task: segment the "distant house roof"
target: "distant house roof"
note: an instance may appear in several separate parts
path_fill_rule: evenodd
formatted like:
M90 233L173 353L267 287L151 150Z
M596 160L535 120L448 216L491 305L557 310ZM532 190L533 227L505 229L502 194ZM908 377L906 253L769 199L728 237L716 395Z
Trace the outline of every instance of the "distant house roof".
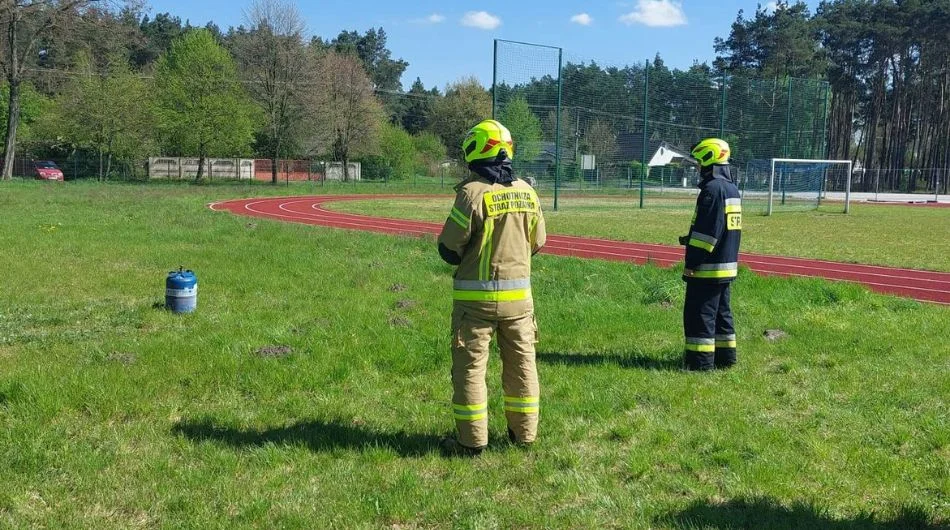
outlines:
M659 166L666 165L675 160L691 159L688 150L672 145L665 141L647 139L646 150L649 166ZM640 161L644 155L643 144L643 134L636 132L627 132L618 134L617 140L618 148L617 157L623 160Z
M647 148L648 166L662 166L678 160L691 159L687 150L661 140L647 140ZM642 160L643 154L643 139L641 133L628 132L617 135L617 149L611 157L612 159L626 162ZM537 158L539 159L553 162L555 158L555 142L541 142L541 151ZM561 145L562 158L565 154L565 146Z

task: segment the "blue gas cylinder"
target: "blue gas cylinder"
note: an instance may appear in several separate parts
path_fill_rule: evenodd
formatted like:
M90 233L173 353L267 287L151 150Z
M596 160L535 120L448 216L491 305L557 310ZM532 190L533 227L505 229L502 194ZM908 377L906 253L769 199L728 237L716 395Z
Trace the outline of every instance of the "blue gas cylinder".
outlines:
M197 276L190 270L182 270L181 268L177 271L173 271L169 272L166 280L166 293L165 304L167 309L175 313L188 313L192 312L196 309L197 301Z

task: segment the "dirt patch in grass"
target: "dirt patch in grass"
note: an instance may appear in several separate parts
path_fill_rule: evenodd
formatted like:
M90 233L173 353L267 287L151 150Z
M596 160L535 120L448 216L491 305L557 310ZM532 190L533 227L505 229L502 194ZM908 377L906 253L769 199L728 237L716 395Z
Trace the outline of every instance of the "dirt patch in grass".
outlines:
M389 291L395 293L405 292L408 288L403 284L398 284L398 283L391 286L390 285Z
M122 352L114 351L106 357L107 361L111 362L115 362L126 366L134 364L137 360L137 356L135 353L127 352Z
M256 355L265 358L283 358L288 356L293 353L293 349L289 346L281 345L272 345L258 348L255 352Z
M786 332L780 329L768 329L763 332L764 338L769 341L775 341L779 340L788 336Z
M404 317L398 316L390 318L389 322L390 326L395 327L406 328L411 327L412 324L410 320Z
M290 329L290 332L294 334L306 334L313 331L319 331L331 328L332 322L326 318L317 318L297 325Z
M416 306L417 302L413 300L406 299L402 300L398 300L395 304L395 308L398 310L407 310L412 308Z

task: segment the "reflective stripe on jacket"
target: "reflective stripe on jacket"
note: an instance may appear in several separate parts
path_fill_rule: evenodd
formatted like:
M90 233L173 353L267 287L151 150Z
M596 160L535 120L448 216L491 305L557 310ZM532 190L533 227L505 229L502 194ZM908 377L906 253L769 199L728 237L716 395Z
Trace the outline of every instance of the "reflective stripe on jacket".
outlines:
M736 278L738 266L738 255L741 237L742 219L740 193L731 180L728 166L713 166L713 174L701 182L701 192L697 198L695 211L689 232L685 255L684 279L690 281L701 281L717 283L729 282Z
M493 184L483 178L474 175L456 187L456 199L437 241L462 259L454 275L453 298L456 304L460 304L484 318L511 318L523 315L533 310L530 279L531 271L531 258L545 243L546 233L538 195L530 185L518 179L508 184Z

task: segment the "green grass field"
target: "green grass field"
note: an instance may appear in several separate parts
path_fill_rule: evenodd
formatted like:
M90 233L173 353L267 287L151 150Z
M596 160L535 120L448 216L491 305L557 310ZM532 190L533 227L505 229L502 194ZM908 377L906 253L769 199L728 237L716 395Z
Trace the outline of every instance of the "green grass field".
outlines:
M442 458L436 442L451 430L448 336L450 268L439 261L431 238L392 237L251 219L208 211L211 200L288 192L263 186L116 185L0 183L0 458L0 527L101 528L736 528L933 529L950 527L950 349L946 337L950 309L871 293L858 286L818 280L763 278L743 273L733 289L741 362L734 371L699 375L680 371L682 285L676 270L539 255L534 284L541 339L538 356L542 387L541 438L529 451L505 442L497 357L490 368L492 446L477 460ZM200 283L198 312L178 317L160 309L166 272L180 264L195 269ZM608 235L594 208L567 224L568 212L551 216L552 229ZM781 329L787 336L772 342L762 335L766 329Z
M950 209L923 207L855 204L848 215L840 213L842 204L825 205L817 211L779 213L769 217L750 213L744 214L742 250L747 252L804 257L942 271L950 271ZM551 197L543 197L549 229L553 233L600 237L618 240L676 245L677 236L687 233L692 212L691 205L686 203L677 208L655 206L639 209L637 197L590 197L569 195L561 198L559 211L553 212ZM331 204L329 208L334 210L440 222L444 221L448 206L444 199L424 201L360 201Z

